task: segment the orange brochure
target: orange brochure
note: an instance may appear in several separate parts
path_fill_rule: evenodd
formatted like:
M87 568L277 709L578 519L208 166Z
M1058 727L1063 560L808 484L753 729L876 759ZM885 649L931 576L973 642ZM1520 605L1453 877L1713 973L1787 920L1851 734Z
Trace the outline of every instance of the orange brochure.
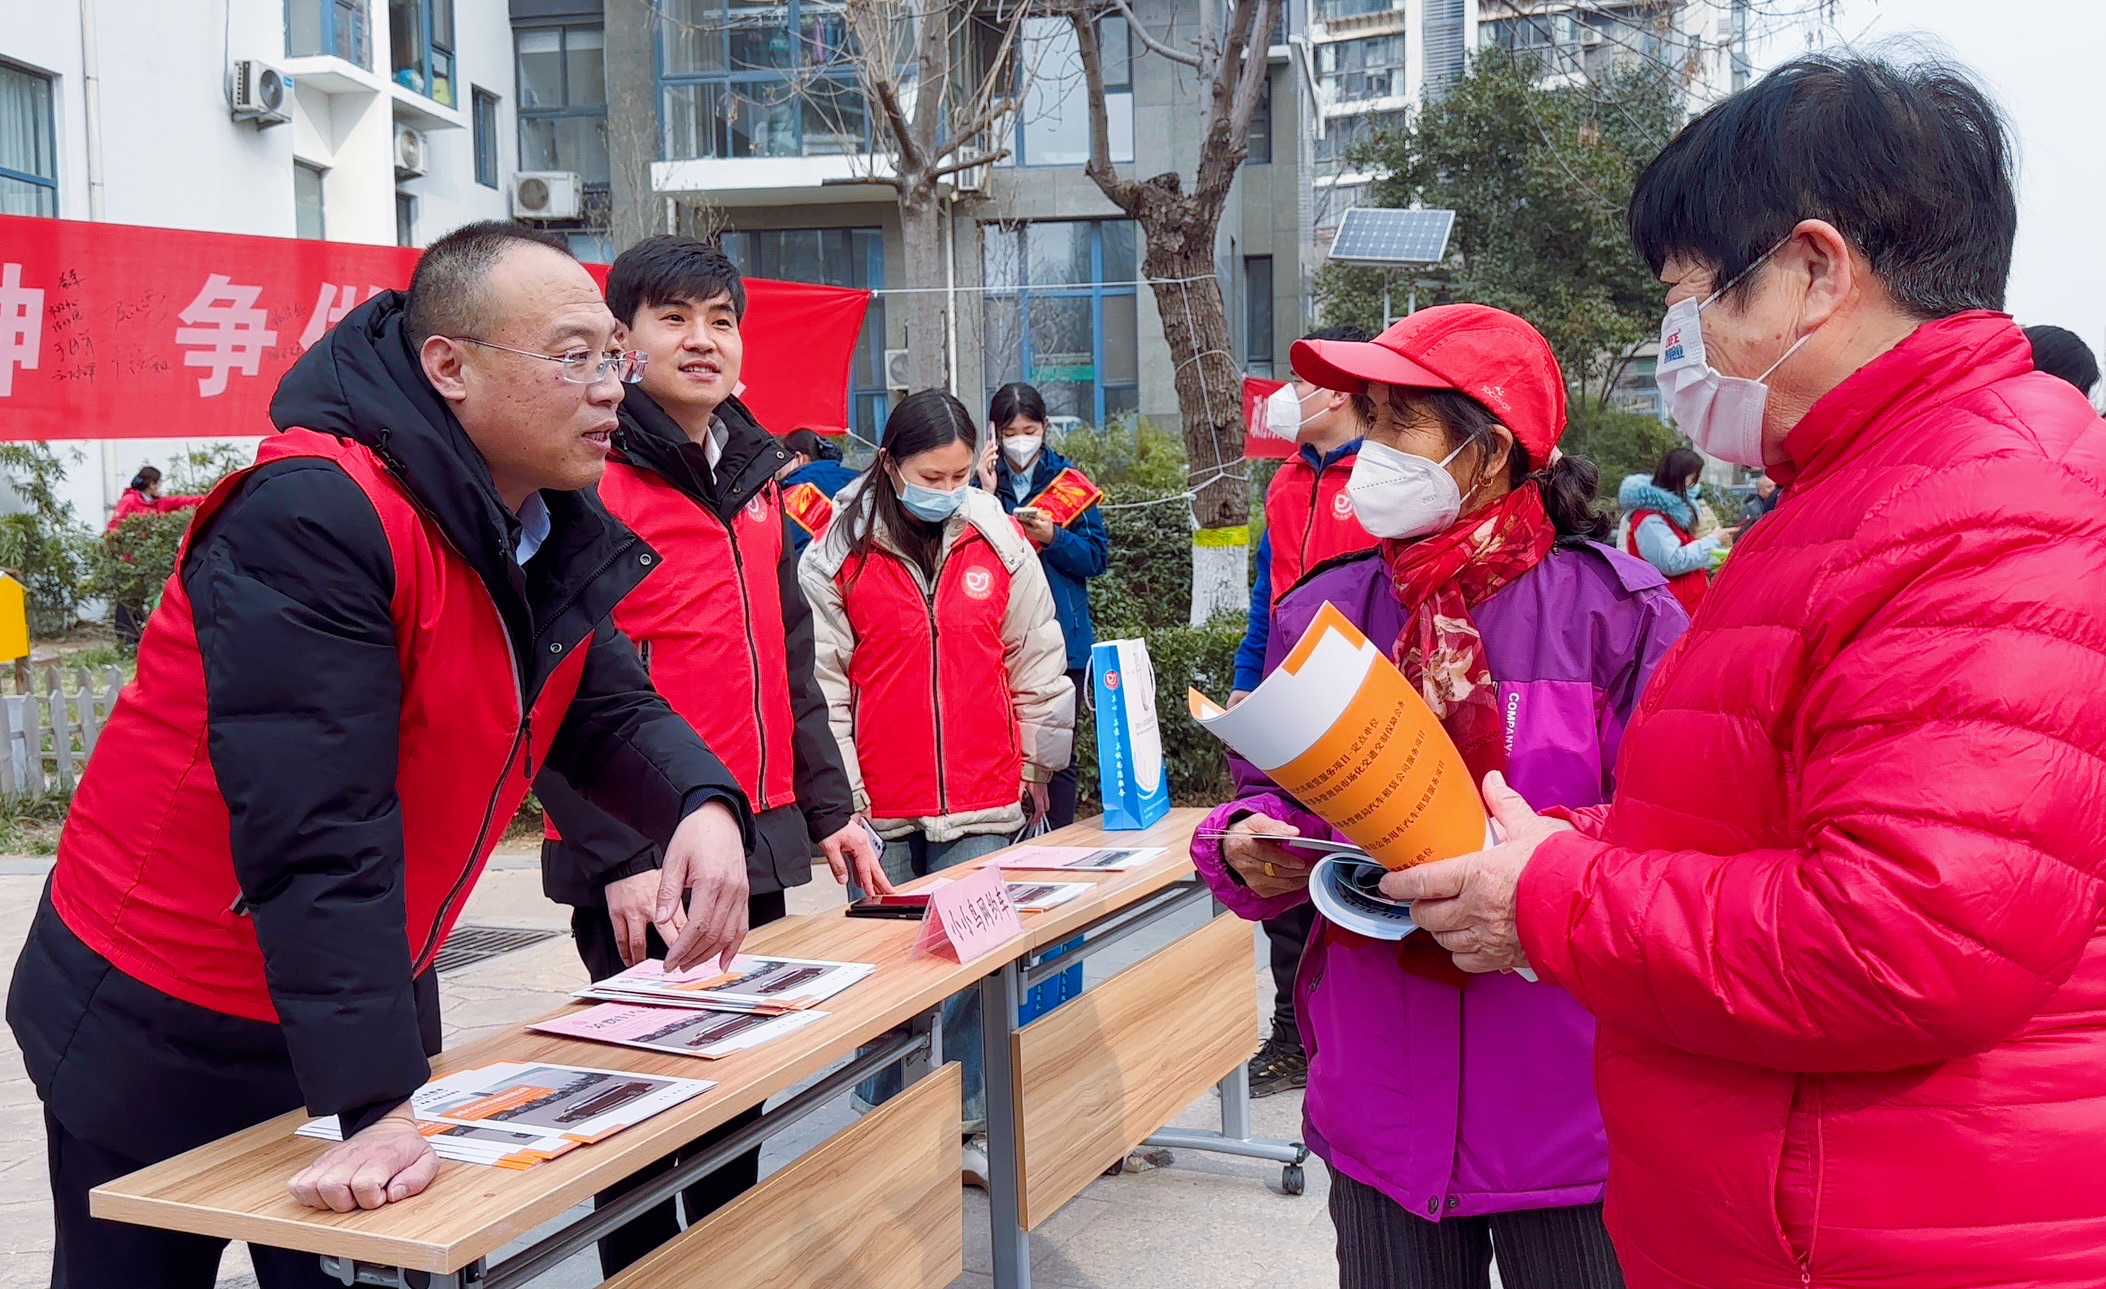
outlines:
M1069 466L1056 474L1039 494L1025 505L1042 513L1057 527L1066 527L1104 497L1103 491L1077 469Z
M1282 664L1239 704L1227 710L1193 690L1187 698L1194 718L1386 868L1395 869L1470 853L1486 846L1491 838L1486 810L1459 753L1436 716L1393 663L1334 607L1326 605Z

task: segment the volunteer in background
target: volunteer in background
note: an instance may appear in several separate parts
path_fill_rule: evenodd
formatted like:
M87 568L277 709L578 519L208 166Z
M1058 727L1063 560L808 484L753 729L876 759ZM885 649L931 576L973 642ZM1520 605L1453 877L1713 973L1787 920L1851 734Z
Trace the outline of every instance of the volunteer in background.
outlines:
M659 697L610 615L658 560L594 498L635 356L621 351L600 290L559 240L516 225L478 223L445 235L422 254L408 294L386 292L352 311L288 371L271 405L279 434L205 502L144 636L136 679L125 688L80 785L8 996L8 1018L43 1103L56 1216L55 1283L73 1289L209 1289L226 1241L90 1217L90 1188L297 1107L340 1118L345 1138L287 1181L298 1203L343 1212L416 1196L437 1176L437 1160L408 1109L441 1035L433 962L487 858L529 790L528 765L558 768L667 853L658 912L669 919L684 885L695 895L674 953L689 964L734 952L745 934L749 812L735 780ZM313 1254L251 1247L263 1289L332 1284Z
M155 467L145 464L130 482L116 506L106 528L106 536L113 534L128 520L138 515L175 513L198 506L205 499L200 496L161 496L162 473ZM142 603L119 603L113 605L114 631L122 645L136 649L145 622L146 610Z
M2097 361L2087 344L2073 332L2058 326L2042 324L2026 328L2025 332L2037 369L2068 382L2089 398L2098 384L2100 371Z
M857 804L885 839L884 870L896 884L977 858L1003 847L1023 824L1048 810L1047 783L1072 753L1074 697L1047 579L1027 538L991 495L973 487L976 429L967 409L948 393L933 390L909 395L890 414L873 467L841 494L836 522L801 558L800 580L815 617L816 668ZM968 1132L984 1121L977 990L946 1003L943 1050L964 1065ZM875 1104L898 1090L899 1072L892 1067L865 1086L864 1100Z
M1047 416L1043 397L1031 384L1011 383L1000 388L989 403L990 438L977 471L980 486L997 497L1038 549L1066 647L1067 672L1081 706L1094 637L1087 583L1108 569L1108 532L1100 509L1093 505L1064 527L1026 505L1071 463L1046 444ZM1074 822L1079 788L1077 760L1073 759L1049 783L1046 823L1057 828Z
M755 843L748 858L749 926L761 927L786 915L786 890L810 881L815 843L839 880L884 887L872 835L855 820L848 783L813 672L811 618L796 581L796 560L774 477L791 457L732 394L742 370L745 291L738 269L715 248L692 238L656 235L617 257L607 279L607 301L631 348L648 359L641 383L628 389L599 497L660 557L657 566L615 610L614 625L634 644L659 692L725 762L755 810ZM655 843L587 803L563 776L548 772L535 785L552 825L542 853L544 888L551 899L569 906L579 954L594 981L666 951L654 921L660 851ZM679 1232L670 1199L599 1242L603 1274L612 1276ZM692 1224L758 1180L757 1147L685 1191L686 1220ZM649 1169L601 1196L608 1201L659 1171ZM717 1131L723 1136L751 1120L744 1115Z
M1277 602L1312 570L1329 560L1373 549L1376 540L1356 521L1346 486L1374 409L1364 396L1320 388L1297 375L1272 395L1268 415L1273 425L1293 429L1297 446L1266 489L1265 530L1259 544L1246 635L1236 654L1233 704L1255 687L1263 675ZM1262 1097L1305 1085L1308 1067L1295 1014L1294 981L1315 914L1306 904L1265 922L1275 993L1271 1034L1248 1065L1252 1096ZM1367 342L1365 330L1348 325L1310 333L1304 340L1343 343Z
M799 428L782 439L792 458L780 475L786 512L791 516L795 551L800 555L815 534L824 532L833 515L832 499L859 475L843 462L840 446L809 428Z
M1597 473L1590 462L1556 455L1566 419L1565 382L1547 342L1518 316L1475 304L1425 308L1365 344L1305 340L1291 351L1296 372L1314 385L1371 397L1377 411L1349 483L1359 521L1382 538L1379 549L1332 562L1311 574L1279 601L1266 668L1276 667L1322 607L1333 604L1396 660L1441 717L1475 779L1495 772L1537 808L1593 806L1608 798L1621 733L1652 670L1688 621L1656 570L1598 544L1608 525L1593 509ZM1301 1020L1312 1054L1305 1111L1308 1142L1330 1167L1342 1289L1482 1289L1494 1247L1507 1289L1612 1289L1623 1281L1601 1217L1608 1156L1593 1086L1594 1022L1568 993L1512 975L1470 978L1423 932L1393 944L1343 933L1318 917L1302 974ZM1265 919L1308 904L1309 855L1265 841L1267 835L1339 835L1251 770L1238 800L1217 809L1200 828L1193 859L1218 897L1240 916Z
M1625 511L1623 548L1627 553L1646 560L1662 573L1686 611L1693 615L1709 590L1713 568L1732 543L1732 531L1714 528L1703 536L1697 535L1703 525L1696 494L1705 459L1687 447L1666 452L1652 476L1634 475L1624 478L1618 493L1618 506Z

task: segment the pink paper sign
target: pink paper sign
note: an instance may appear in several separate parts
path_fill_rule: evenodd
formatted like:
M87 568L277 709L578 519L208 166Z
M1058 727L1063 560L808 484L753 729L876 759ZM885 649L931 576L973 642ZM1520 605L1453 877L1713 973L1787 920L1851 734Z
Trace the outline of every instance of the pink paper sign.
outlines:
M931 888L929 905L914 951L918 953L946 953L962 964L973 961L1022 934L1019 916L1000 871L988 866L960 880L941 882Z

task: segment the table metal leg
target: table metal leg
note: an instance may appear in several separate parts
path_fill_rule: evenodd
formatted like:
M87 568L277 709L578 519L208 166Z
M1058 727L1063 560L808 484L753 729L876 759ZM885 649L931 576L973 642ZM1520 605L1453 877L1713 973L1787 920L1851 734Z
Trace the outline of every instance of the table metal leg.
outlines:
M407 1270L358 1261L354 1259L323 1255L320 1259L323 1273L349 1286L366 1285L386 1286L395 1289L470 1289L483 1283L484 1262L479 1260L455 1273L437 1273Z
M988 1184L993 1282L997 1289L1030 1289L1030 1239L1022 1224L1020 1151L1022 1134L1014 1040L1022 997L1021 972L1013 962L981 981L983 1058L988 1149Z

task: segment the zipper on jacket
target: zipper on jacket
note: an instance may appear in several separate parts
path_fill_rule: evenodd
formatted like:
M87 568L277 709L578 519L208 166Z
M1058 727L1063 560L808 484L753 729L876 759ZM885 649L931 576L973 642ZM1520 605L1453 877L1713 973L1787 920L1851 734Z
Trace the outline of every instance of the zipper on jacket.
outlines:
M943 731L943 708L940 686L940 631L936 607L934 582L924 596L925 606L931 633L930 656L935 739L936 769L939 815L949 815Z
M506 652L514 678L513 694L518 695L520 725L503 762L503 767L487 798L484 817L475 840L460 873L436 912L423 947L413 959L413 978L422 974L436 957L442 930L447 924L449 914L463 896L474 875L507 781L512 773L514 762L526 747L530 724L529 710L524 692L524 678L517 651L506 630ZM503 618L493 597L483 588L503 630Z
M725 529L734 562L735 577L742 613L741 629L747 652L752 683L750 687L758 750L758 772L756 778L756 806L764 804L768 791L768 741L760 687L763 680L759 655L753 631L754 617L741 546L736 531L736 521L720 519Z
M1297 580L1308 572L1311 546L1320 516L1319 512L1322 482L1325 466L1320 461L1312 476L1310 508L1301 543L1301 559L1297 574ZM1284 594L1276 589L1276 594Z

